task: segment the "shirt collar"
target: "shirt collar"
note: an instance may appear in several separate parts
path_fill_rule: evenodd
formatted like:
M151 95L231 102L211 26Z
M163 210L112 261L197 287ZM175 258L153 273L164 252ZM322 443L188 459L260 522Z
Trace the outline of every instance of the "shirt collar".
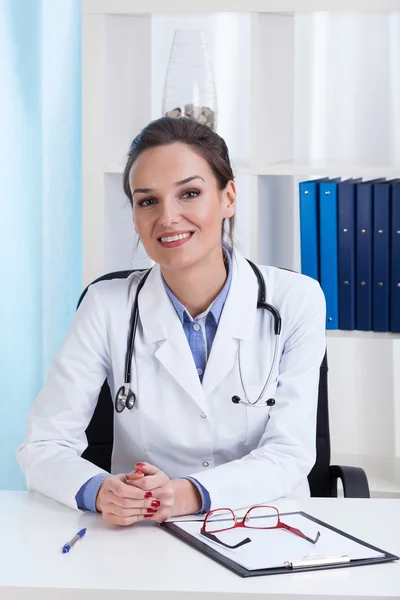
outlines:
M228 246L223 245L223 251L226 258L228 269L228 274L224 286L218 295L208 308L204 311L203 315L212 314L216 324L218 325L221 315L229 290L232 278L232 259L231 255L232 251ZM193 320L186 309L176 297L167 284L163 276L161 277L166 291L175 309L182 324L183 324L185 318L191 321Z

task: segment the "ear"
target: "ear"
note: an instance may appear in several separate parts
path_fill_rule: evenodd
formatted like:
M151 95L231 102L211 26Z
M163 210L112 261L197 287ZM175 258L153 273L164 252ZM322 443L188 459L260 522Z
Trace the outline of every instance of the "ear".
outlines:
M222 193L222 213L223 218L228 218L232 217L235 213L236 209L236 187L234 181L230 180L227 184L225 188Z

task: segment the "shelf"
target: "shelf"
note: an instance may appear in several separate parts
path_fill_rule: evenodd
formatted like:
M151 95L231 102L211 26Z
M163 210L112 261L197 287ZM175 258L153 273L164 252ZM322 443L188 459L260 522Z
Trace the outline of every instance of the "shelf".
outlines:
M253 174L250 166L242 164L235 164L234 160L231 161L233 170L235 176L246 175L251 175ZM125 166L124 164L115 164L113 165L109 165L105 167L104 172L106 174L122 174L124 170Z
M326 161L296 162L298 161L283 161L281 162L262 165L256 165L252 167L252 173L258 175L272 175L323 176L360 177L367 178L380 177L393 178L400 177L400 165L384 165L366 164Z
M366 473L370 489L371 497L400 497L400 458L392 457L379 457L355 455L332 454L331 465L362 467Z
M82 0L82 13L87 14L147 14L151 12L170 13L239 12L261 12L288 13L318 11L393 11L399 9L399 0L304 0L300 2L293 0L249 0L245 2L241 0L204 0L201 4L184 2L180 0L171 0L167 3L163 0L148 0L144 3L140 0Z
M354 330L350 331L344 330L326 330L327 337L344 339L347 338L355 340L359 339L364 341L369 340L385 339L388 340L400 340L400 333L390 332L382 332L366 331Z
M379 177L393 178L400 177L400 165L371 165L351 163L325 162L318 162L302 163L294 161L288 161L263 165L250 165L237 164L232 160L233 171L237 175L250 175L263 176L276 175L309 176L318 176L362 177L365 179ZM122 174L124 169L124 164L112 164L105 167L104 172L108 174Z

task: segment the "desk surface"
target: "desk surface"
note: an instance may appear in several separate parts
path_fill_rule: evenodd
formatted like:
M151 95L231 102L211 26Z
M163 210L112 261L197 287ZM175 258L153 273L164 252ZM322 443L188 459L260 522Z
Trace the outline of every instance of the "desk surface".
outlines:
M173 600L296 600L371 599L400 598L400 561L376 565L243 579L155 525L147 522L127 528L109 526L97 515L75 511L35 493L2 491L0 495L0 600L13 600ZM282 511L303 510L368 542L396 555L400 555L400 499L307 499L302 501L284 500L276 503ZM61 546L83 527L88 527L87 536L77 543L68 555L60 554Z

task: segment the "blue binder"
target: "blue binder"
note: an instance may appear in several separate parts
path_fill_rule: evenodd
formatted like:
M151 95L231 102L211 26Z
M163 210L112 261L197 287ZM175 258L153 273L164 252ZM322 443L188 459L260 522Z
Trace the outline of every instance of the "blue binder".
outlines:
M361 178L356 179L351 179L338 183L337 188L337 226L338 233L337 237L338 249L338 296L339 330L354 330L356 326L355 309L355 262L356 264L355 252L355 183L360 182Z
M319 185L319 230L320 254L319 258L320 264L320 284L325 296L326 304L326 329L339 329L338 284L338 254L337 231L337 188L340 178L322 182Z
M400 333L400 183L392 183L392 190L391 223L391 316L390 331Z
M300 218L300 233L301 255L301 272L319 281L320 268L319 265L319 249L318 206L318 194L319 182L328 180L328 178L299 182Z
M373 296L372 300L373 310L373 331L388 332L390 327L390 201L391 189L392 187L390 182L373 184Z
M378 179L354 184L356 187L356 330L372 331L372 303L373 297L372 292L373 278L373 184L385 181L383 179Z

